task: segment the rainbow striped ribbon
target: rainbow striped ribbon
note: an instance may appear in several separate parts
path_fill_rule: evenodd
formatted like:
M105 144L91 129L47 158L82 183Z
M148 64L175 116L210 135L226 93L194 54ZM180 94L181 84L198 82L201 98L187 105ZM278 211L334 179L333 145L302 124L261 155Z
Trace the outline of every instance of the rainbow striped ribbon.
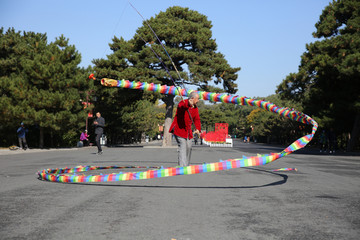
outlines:
M200 91L196 91L199 95L200 99L216 102L231 103L241 105L252 106L257 107L301 123L312 125L312 133L298 139L286 148L281 153L273 153L260 155L249 157L244 157L237 159L230 159L213 163L206 163L198 165L193 165L185 167L177 167L150 169L146 171L132 172L126 172L98 175L91 175L87 176L74 174L77 172L82 172L101 169L134 168L145 168L140 166L121 167L111 166L107 167L89 166L80 166L73 168L68 168L46 169L38 172L39 179L55 182L71 182L75 183L94 182L126 181L128 180L147 179L182 175L186 175L224 170L236 168L265 165L304 147L311 141L318 127L317 122L307 115L293 109L279 107L269 101L251 99L246 97L233 96L223 93L215 93ZM188 96L193 90L177 89L177 87L143 82L137 82L126 80L116 80L104 78L100 81L102 85L110 87L116 87L156 92L163 94Z

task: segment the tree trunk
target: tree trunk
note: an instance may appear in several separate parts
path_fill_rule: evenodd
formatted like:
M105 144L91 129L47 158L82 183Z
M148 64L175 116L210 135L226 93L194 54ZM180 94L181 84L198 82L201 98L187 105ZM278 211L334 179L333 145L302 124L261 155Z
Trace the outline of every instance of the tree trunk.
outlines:
M172 133L169 133L169 130L172 122L174 103L174 96L170 95L168 95L162 99L165 102L166 106L165 122L164 126L164 130L162 146L164 147L168 146L172 146Z
M39 147L42 149L44 146L44 128L42 127L40 127L40 132Z
M346 151L349 152L353 150L357 143L359 137L360 131L360 112L358 112L355 118L355 120L353 126L353 127L350 138L348 142Z

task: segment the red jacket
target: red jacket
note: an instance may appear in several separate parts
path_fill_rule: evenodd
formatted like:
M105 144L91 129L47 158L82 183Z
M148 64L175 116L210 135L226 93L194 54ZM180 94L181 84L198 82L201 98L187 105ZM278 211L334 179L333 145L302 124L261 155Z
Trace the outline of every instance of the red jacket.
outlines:
M197 130L201 131L201 126L199 114L198 109L197 107L190 107L189 104L188 99L180 102L177 109L176 114L169 130L169 132L171 132L175 135L184 138L192 139L193 138L192 129L191 131L192 122L189 116L189 111L190 113L194 123Z

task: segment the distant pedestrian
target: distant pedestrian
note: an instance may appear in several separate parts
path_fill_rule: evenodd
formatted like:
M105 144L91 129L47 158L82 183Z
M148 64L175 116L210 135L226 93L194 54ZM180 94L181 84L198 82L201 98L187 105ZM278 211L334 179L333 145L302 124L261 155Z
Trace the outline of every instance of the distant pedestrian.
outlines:
M17 130L19 145L20 149L22 149L26 150L28 147L26 140L26 134L28 131L29 130L25 128L24 123L21 123L21 125ZM24 143L24 148L23 146Z
M320 144L320 153L325 152L326 152L327 144L327 139L328 141L327 137L326 132L324 129L321 133L319 142Z
M98 153L96 154L101 155L103 153L100 142L100 139L103 134L105 125L105 119L102 117L101 116L100 112L98 112L97 111L96 116L97 117L94 122L96 138L96 144L98 149Z
M328 137L329 151L330 155L332 153L335 153L336 140L336 136L334 131L332 127L328 133Z
M199 134L193 134L194 136L194 142L196 146L199 138Z
M89 135L86 133L88 132L86 129L85 131L81 133L80 138L80 140L83 144L83 146L87 146L89 143Z
M200 144L203 145L203 140L205 133L205 131L201 131L200 136Z

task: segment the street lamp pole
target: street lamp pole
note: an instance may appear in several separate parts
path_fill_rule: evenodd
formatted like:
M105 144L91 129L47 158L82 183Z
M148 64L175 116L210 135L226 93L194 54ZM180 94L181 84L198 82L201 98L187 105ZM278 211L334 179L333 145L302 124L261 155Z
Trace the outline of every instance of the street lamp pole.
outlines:
M93 90L88 90L90 91L85 91L86 96L86 100L84 109L86 109L90 106L89 99L89 95L94 92L96 91ZM86 119L86 130L88 130L88 122L89 114L88 112ZM81 92L79 93L83 93L85 92Z

